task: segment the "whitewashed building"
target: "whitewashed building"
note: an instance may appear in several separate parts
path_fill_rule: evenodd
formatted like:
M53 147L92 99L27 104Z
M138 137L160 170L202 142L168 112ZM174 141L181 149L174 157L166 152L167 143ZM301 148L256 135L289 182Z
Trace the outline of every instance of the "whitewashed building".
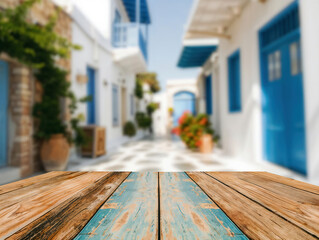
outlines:
M92 101L85 104L81 104L76 114L84 116L85 120L84 125L98 125L106 128L106 148L109 152L130 139L123 135L123 126L128 121L134 121L136 111L141 110L145 110L143 104L139 104L135 97L135 84L136 74L147 71L148 32L147 28L150 23L150 15L147 0L132 1L122 0L101 0L87 1L81 0L72 2L70 1L58 1L61 6L66 7L73 19L72 35L73 43L81 46L83 50L76 50L72 52L72 71L71 75L72 83L72 88L78 98L88 96L92 96ZM143 137L143 133L140 131L135 138Z
M318 16L319 0L303 0L299 1L289 0L237 0L229 1L207 0L196 0L190 16L184 39L199 43L190 45L184 44L182 52L178 65L183 68L192 67L201 67L201 72L198 77L199 93L205 101L205 106L200 109L210 114L214 125L221 137L221 143L225 153L245 161L256 162L266 161L305 175L311 183L319 184L319 97L317 93L319 73L319 50L318 46L319 34ZM204 38L207 42L202 44Z

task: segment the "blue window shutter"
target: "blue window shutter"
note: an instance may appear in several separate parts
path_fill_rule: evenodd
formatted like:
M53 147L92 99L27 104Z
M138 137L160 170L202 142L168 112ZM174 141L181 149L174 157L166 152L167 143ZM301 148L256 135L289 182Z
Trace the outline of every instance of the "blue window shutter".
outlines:
M205 78L205 92L206 110L206 114L211 115L213 114L213 93L212 88L213 90L212 76L210 75Z
M228 91L229 97L228 95L229 105L229 111L232 112L240 112L241 110L241 81L240 60L240 51L238 50L228 58Z

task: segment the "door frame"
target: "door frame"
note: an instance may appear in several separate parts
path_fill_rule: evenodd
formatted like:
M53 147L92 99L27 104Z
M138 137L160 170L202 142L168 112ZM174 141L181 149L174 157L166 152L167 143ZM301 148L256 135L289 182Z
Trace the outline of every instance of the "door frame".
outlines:
M3 148L3 156L0 156L0 158L4 156L4 160L0 160L0 168L8 165L8 148L7 150L8 144L8 108L9 98L8 100L9 93L8 95L9 89L9 65L6 61L0 60L0 66L1 64L4 68L4 82L2 86L4 90L4 102L0 102L1 105L5 106L4 113L4 122L3 126L0 126L0 128L3 127L4 133L0 138L0 144Z

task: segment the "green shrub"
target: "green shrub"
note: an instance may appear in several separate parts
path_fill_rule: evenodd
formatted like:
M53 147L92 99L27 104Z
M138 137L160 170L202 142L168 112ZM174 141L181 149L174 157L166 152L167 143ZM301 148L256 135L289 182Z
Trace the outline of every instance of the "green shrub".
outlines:
M143 99L144 94L143 89L143 82L141 80L137 79L136 79L135 94L135 96L139 99Z
M137 112L136 115L136 121L139 128L145 129L150 128L152 124L152 120L151 117L150 117L146 114L142 112Z
M134 137L136 134L136 128L133 122L129 121L127 122L126 122L124 126L123 133L124 135L130 137Z
M148 104L147 108L147 112L150 117L158 108L158 103L153 102L149 104Z

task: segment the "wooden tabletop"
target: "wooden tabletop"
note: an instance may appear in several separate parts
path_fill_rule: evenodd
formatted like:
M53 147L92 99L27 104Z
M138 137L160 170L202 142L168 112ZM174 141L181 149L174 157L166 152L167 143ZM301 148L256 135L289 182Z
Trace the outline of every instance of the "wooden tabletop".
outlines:
M245 239L287 239L292 240L319 239L319 187L265 172L225 172L147 173L112 172L53 172L6 185L0 187L0 239L136 239Z

